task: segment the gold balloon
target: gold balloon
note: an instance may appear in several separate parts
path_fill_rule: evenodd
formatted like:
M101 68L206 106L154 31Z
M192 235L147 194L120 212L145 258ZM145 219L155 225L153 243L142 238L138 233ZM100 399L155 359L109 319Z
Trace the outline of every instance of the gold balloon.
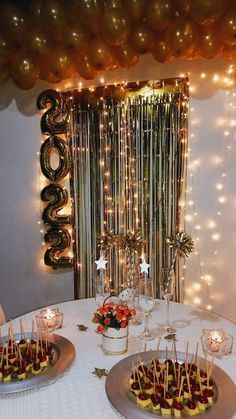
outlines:
M40 154L40 161L41 169L45 177L51 181L58 181L64 178L67 174L69 170L69 154L67 146L65 141L61 138L53 134L52 136L47 138L44 142L41 147ZM59 165L55 170L51 164L51 154L52 150L57 151L58 156L59 160Z
M64 45L68 51L72 54L77 54L81 52L87 48L89 40L90 39L88 31L78 22L75 24L73 24L68 27L66 31L64 31L63 37L63 41Z
M124 5L125 9L127 12L131 21L135 22L140 20L144 17L144 13L146 4L146 0L124 0Z
M70 57L68 53L65 49L61 47L57 47L51 54L48 68L54 75L60 79L65 79L71 77L74 71L74 67Z
M26 45L27 49L32 56L37 59L44 57L49 54L49 48L48 41L44 33L39 30L34 30L28 34L28 39Z
M139 59L139 54L133 50L129 43L125 43L120 46L115 48L115 57L117 62L119 66L126 68L129 68L137 64L137 63Z
M190 1L192 0L174 0L174 6L175 11L177 11L179 15L188 15L190 10Z
M40 70L39 69L35 64L35 63L26 51L21 51L18 56L15 57L11 63L11 74L14 81L17 86L22 88L25 89L29 89L33 87L38 79Z
M42 146L45 153L45 160L53 147L58 150L58 154L62 156L62 160L66 160L67 157L66 152L66 147L64 147L65 144L63 139L59 137L55 137L55 134L60 134L68 132L68 122L67 113L63 114L62 112L63 104L63 100L61 95L56 91L52 89L47 89L40 94L37 99L37 108L40 110L45 110L41 118L40 125L42 134L50 134L52 138L48 138L46 141L48 144L45 151L45 142L43 146ZM54 178L51 180L55 180L58 178ZM63 163L61 160L61 164L65 164Z
M14 5L9 3L5 3L0 8L0 26L9 39L14 42L18 45L22 44L24 40L27 35L27 29L26 18L22 10Z
M170 50L174 57L183 57L189 55L194 48L198 41L199 33L197 25L192 22L186 18L182 17L176 17L169 26L167 30L167 40Z
M166 31L165 31L161 33L160 33L155 40L155 44L152 50L152 54L155 60L161 63L164 63L171 60L173 58L171 52L171 51L166 39Z
M52 73L53 72L49 70L43 65L41 66L44 67L40 70L40 74L39 78L42 80L46 81L50 83L58 83L62 81L62 78L60 78L56 76Z
M91 80L97 77L98 73L98 71L93 67L91 65L88 59L88 56L84 54L83 54L76 56L74 62L76 70L82 78L86 79L87 80Z
M210 27L203 28L201 32L199 37L198 48L199 55L204 58L211 59L219 55L223 47L221 38L219 30L217 30L217 27L211 26L213 27L208 26Z
M3 63L8 63L11 61L14 51L12 44L8 39L3 33L0 33L0 64Z
M62 43L63 39L63 33L67 27L67 22L65 10L63 6L63 2L60 0L44 0L41 7L41 22L44 29L48 36L53 39Z
M122 0L103 0L103 8L105 11L115 8L121 8L123 7Z
M160 31L165 29L169 25L171 18L173 14L173 4L172 0L149 0L147 3L146 17L148 25L153 29L155 30L159 30Z
M69 256L65 256L61 255L65 250L70 247L71 237L67 229L63 227L59 226L53 226L45 232L44 238L47 243L52 243L47 249L44 256L44 261L47 266L50 266L55 269L60 268L67 268L73 266L73 259Z
M35 27L39 28L41 24L41 8L43 1L44 0L30 0L27 5L27 14L30 26L35 29Z
M90 63L95 69L99 71L103 70L107 70L113 66L114 60L111 49L110 48L101 37L96 37L91 43L89 46L88 51L88 59Z
M8 64L0 63L0 85L4 84L9 78L10 76L9 66Z
M236 45L236 5L230 9L223 18L220 24L220 32L223 39L227 44L232 45Z
M45 224L61 224L59 225L66 224L71 224L71 215L62 214L58 214L59 211L63 209L66 205L68 201L68 194L66 189L57 184L53 184L51 183L43 188L41 192L41 200L48 203L44 209L42 214L42 218Z
M152 30L148 27L146 23L142 22L137 22L133 27L133 28L130 39L131 46L135 49L134 50L140 54L144 54L151 51L154 45L154 34Z
M108 44L116 46L122 44L127 41L131 30L130 24L126 13L122 9L114 8L104 13L102 20L102 35L104 39Z
M231 59L236 58L236 45L234 45L226 44L224 47L222 54L224 57L229 58Z
M102 15L101 0L75 0L75 9L78 18L86 28L90 30L91 33L96 34L100 31L100 20Z
M191 0L190 5L190 16L193 20L195 22L201 25L209 25L213 24L219 20L222 15L226 10L227 4L227 0Z

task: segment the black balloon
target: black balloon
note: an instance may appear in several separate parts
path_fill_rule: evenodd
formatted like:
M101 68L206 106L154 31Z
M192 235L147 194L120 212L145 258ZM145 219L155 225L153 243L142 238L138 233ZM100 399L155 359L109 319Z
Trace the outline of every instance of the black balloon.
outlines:
M44 259L45 264L54 268L54 269L59 268L69 268L73 266L73 259L69 256L60 256L62 252L66 249L70 247L71 240L69 232L65 228L61 227L51 227L45 234L44 238L47 243L52 243L45 252Z
M63 102L61 95L56 91L52 89L49 89L44 91L38 96L37 101L37 106L39 110L43 110L49 103L52 106L42 115L41 120L41 130L43 134L50 134L57 133L57 134L66 132L68 129L68 125L67 121L63 120L62 122L54 121L60 114L62 110Z
M52 136L47 138L44 142L41 147L40 159L41 169L45 177L52 181L56 182L64 178L67 174L69 170L69 155L67 145L65 141L61 138L56 136ZM53 149L58 152L59 160L59 164L57 168L53 169L51 165L51 152Z
M68 201L68 194L66 189L57 184L48 184L41 192L41 199L45 202L49 201L48 205L47 205L43 211L42 218L45 224L71 224L71 215L59 215L57 212L64 208Z

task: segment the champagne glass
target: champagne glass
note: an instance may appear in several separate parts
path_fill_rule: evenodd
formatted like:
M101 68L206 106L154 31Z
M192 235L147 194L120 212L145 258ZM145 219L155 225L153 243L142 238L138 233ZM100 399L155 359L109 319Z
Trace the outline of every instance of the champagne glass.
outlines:
M160 326L161 330L171 334L176 332L176 329L171 326L169 318L170 318L170 302L173 297L174 293L175 281L175 274L173 269L165 268L161 268L160 273L159 284L160 282L160 294L161 298L165 300L166 304L166 322Z
M142 332L137 336L141 339L147 341L151 340L155 338L155 335L151 332L150 332L148 324L148 319L154 307L155 302L154 301L154 295L153 284L152 280L148 278L148 279L145 278L140 280L139 289L139 305L143 313L145 322L145 326L143 332Z

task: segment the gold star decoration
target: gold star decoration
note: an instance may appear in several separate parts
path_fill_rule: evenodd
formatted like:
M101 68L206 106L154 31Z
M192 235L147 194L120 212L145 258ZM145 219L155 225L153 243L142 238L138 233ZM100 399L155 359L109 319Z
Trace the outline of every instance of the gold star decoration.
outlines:
M94 371L91 373L100 379L108 375L108 370L104 369L97 368L95 367Z

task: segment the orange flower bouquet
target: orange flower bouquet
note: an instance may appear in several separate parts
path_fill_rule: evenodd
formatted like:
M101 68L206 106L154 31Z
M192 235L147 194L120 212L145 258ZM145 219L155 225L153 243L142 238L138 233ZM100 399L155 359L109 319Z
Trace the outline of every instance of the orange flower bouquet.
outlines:
M130 309L125 305L117 305L113 303L108 303L98 308L92 320L94 323L98 323L97 332L101 333L105 332L109 328L113 328L119 330L122 328L126 328L131 318L136 315L135 309Z

